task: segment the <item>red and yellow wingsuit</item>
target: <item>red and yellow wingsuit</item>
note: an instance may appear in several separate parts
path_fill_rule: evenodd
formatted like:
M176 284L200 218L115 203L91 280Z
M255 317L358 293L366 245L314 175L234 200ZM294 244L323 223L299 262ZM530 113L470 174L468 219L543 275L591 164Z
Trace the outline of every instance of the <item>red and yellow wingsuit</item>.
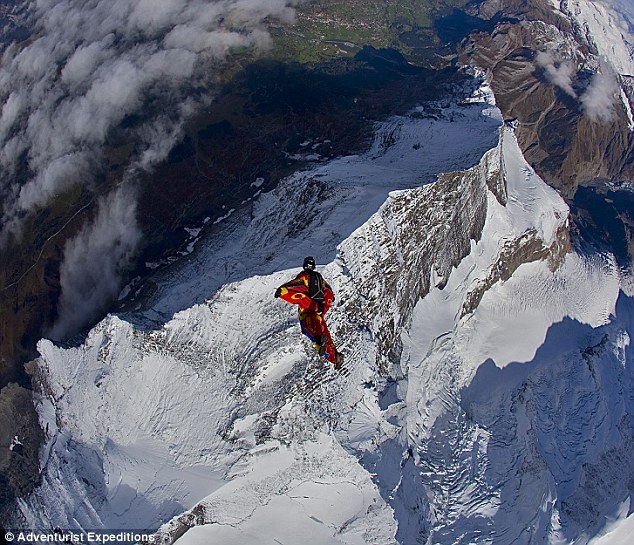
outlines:
M337 366L337 352L324 318L334 301L334 293L328 284L318 272L304 270L298 274L296 278L284 284L277 289L276 296L289 303L298 305L298 315L302 331L315 345L316 349L329 361Z

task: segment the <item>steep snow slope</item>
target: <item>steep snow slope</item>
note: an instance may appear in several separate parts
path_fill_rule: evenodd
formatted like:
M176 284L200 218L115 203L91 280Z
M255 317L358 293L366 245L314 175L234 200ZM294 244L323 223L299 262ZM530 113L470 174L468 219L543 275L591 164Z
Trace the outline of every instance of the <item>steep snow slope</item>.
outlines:
M503 145L509 202L504 211L491 197L482 240L453 272L444 290L434 290L417 305L406 341L403 359L405 379L400 387L410 412L405 419L415 462L420 467L422 483L434 506L430 536L438 544L485 540L495 532L495 543L565 542L593 535L632 493L632 356L628 349L632 328L631 299L620 290L620 275L611 256L562 255L556 220L565 221L565 208L557 196L539 181L506 138ZM507 280L491 285L473 312L465 313L465 302L472 287L481 284L509 239L519 241L530 230L550 249L551 263L546 259L521 264Z
M305 396L315 381L335 378L309 359L291 310L271 298L275 286L296 272L283 270L310 252L325 260L334 257L334 247L376 210L391 189L430 182L441 168L462 168L476 163L484 151L495 144L500 121L486 87L464 102L447 104L444 110L429 116L424 108L378 127L376 142L367 154L326 163L290 178L273 191L221 222L186 264L157 282L156 294L147 307L128 317L109 317L93 330L82 347L64 349L42 340L39 368L44 389L39 411L49 440L42 459L44 484L21 507L27 525L96 528L153 528L216 489L255 440L266 436L285 398ZM470 135L468 148L459 141L465 134ZM237 431L257 424L261 431ZM289 348L280 351L279 344L285 338ZM269 415L255 421L250 413ZM210 302L204 300L224 285Z
M447 108L442 119L398 118L379 129L376 144L367 155L334 161L287 179L280 187L224 221L184 267L158 281L150 311L141 307L134 316L109 317L93 330L82 347L66 349L41 341L38 367L44 389L39 408L49 436L41 488L20 507L29 525L95 528L155 528L175 514L182 513L161 528L158 536L163 542L194 543L443 543L583 543L603 530L609 518L628 516L632 497L634 378L630 339L633 329L632 294L622 291L624 276L609 255L582 255L572 251L567 236L567 206L524 162L510 127L502 128L489 102ZM307 253L316 253L338 296L328 322L348 361L342 374L319 362L301 335L291 308L271 297L275 287L298 270L287 268ZM455 135L467 130L488 137L487 154L479 139L466 151ZM436 169L468 168L443 175L433 184L412 187L428 181ZM444 137L444 147L424 147Z
M624 75L634 76L634 35L632 27L634 23L632 5L624 2L622 7L617 0L553 0L554 5L569 13L581 25L583 33L589 41L595 45L600 55L613 66L617 73Z

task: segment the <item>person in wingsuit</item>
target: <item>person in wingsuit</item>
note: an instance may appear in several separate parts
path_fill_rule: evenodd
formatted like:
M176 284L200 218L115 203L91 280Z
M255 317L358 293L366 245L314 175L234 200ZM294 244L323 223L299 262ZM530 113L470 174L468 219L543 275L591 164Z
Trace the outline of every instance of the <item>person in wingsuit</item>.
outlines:
M328 311L334 301L334 293L329 285L320 273L315 270L315 259L311 256L307 256L303 263L303 270L292 280L277 288L274 296L290 303L298 305L298 315L302 331L314 344L320 356L324 357L334 365L335 369L339 369L343 361L342 355L336 349L325 321L324 316Z

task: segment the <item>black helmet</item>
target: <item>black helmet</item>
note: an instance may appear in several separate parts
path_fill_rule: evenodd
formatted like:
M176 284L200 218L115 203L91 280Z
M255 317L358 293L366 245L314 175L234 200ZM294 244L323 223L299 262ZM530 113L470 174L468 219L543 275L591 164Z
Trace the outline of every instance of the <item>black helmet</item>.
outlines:
M303 269L307 271L311 271L315 270L316 265L314 257L310 256L306 256L304 260L303 265Z

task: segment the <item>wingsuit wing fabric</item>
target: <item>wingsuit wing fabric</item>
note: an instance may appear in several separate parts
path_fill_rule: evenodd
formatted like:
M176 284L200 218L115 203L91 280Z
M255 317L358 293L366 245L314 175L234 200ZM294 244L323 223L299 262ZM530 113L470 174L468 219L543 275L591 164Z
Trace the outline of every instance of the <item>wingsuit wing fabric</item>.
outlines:
M329 310L332 305L334 301L334 295L331 289L327 283L325 283L325 290L324 296L325 294L324 305L324 315Z
M301 273L296 278L280 286L280 298L289 303L299 305L300 309L305 310L311 310L318 312L318 304L309 296L309 276L305 273ZM323 308L324 315L331 307L334 300L334 295L329 285L324 280L323 298L324 296Z
M324 356L335 365L337 360L335 347L323 316L330 308L334 300L334 295L328 283L323 280L323 312L320 312L320 305L310 297L310 276L306 273L301 273L295 278L279 287L279 297L289 303L299 305L298 313L302 331L318 348L320 340L326 343Z
M290 285L293 281L281 286L281 291L280 298L289 303L299 305L300 309L308 310L310 306L314 303L308 295L308 287L303 283L295 285Z
M305 312L300 310L299 317L302 331L311 341L315 343L317 349L319 350L320 341L325 343L324 357L333 364L337 364L336 349L333 341L325 321L321 314L310 312Z

